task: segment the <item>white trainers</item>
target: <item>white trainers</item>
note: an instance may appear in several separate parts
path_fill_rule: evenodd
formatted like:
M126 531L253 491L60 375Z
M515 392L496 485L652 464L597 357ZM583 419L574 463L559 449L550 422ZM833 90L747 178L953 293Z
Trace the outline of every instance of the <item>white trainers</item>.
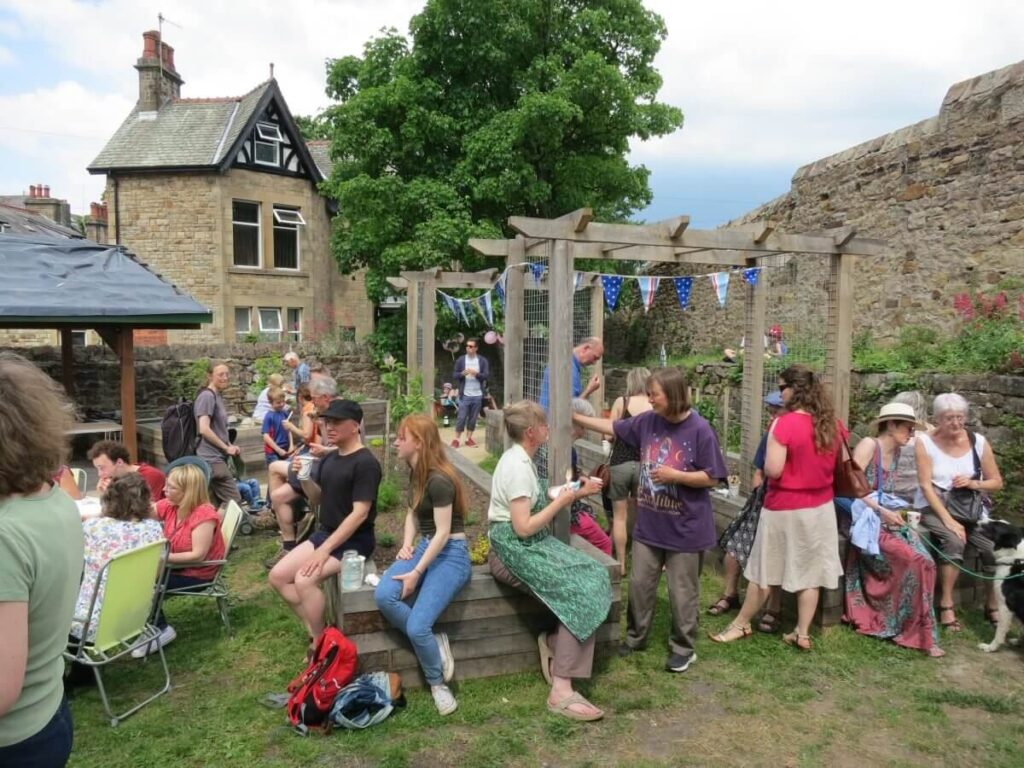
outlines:
M447 685L441 684L442 685L431 686L431 693L436 707L440 715L445 716L455 712L458 706L457 702Z
M443 679L445 683L450 682L454 674L454 658L452 654L448 637L446 633L437 633L434 636L438 646L441 658Z
M166 646L176 638L176 630L170 625L167 624L156 639L148 644L138 647L131 652L132 658L142 658L149 654L156 653L162 647Z

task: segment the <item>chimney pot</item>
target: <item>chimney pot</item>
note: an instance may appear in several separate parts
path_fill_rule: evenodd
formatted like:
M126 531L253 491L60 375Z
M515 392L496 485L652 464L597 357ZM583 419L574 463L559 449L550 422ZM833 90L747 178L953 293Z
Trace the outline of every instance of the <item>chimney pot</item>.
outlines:
M155 30L150 30L143 33L144 43L144 48L142 58L147 59L157 58L157 49L159 38L159 32Z
M29 188L29 197L32 198L36 197L36 187L33 183Z
M162 42L164 57L164 67L175 73L176 70L174 62L174 48Z
M101 217L103 221L108 221L108 206L106 202L100 203L100 211Z
M42 187L43 192L42 196L45 198L50 198L50 188L47 184Z

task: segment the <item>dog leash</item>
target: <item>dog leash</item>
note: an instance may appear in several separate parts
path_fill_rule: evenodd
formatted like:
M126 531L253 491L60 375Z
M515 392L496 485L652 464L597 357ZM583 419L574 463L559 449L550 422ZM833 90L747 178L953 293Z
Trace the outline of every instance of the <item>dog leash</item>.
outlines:
M991 581L1007 581L1024 577L1024 572L1013 575L1008 575L1004 577L992 576L988 576L981 574L975 572L962 566L951 559L937 547L925 536L919 536L920 540L930 549L938 554L947 562L955 567L962 572L972 576L974 578Z

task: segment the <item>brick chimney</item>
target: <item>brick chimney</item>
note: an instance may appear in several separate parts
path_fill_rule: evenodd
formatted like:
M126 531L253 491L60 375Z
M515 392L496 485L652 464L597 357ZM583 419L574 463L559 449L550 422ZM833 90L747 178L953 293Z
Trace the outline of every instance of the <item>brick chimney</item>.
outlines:
M161 41L159 32L151 30L143 33L144 47L142 55L134 66L139 71L139 95L137 107L140 112L156 112L166 101L180 98L180 90L183 80L177 73L174 62L174 52L172 47Z
M40 214L61 225L71 227L73 223L69 203L65 200L51 197L49 185L39 184L30 187L30 195L24 202L25 208L35 213Z
M94 202L90 204L90 212L85 221L85 234L88 239L98 243L105 243L109 242L108 233L108 209L106 203L98 203Z

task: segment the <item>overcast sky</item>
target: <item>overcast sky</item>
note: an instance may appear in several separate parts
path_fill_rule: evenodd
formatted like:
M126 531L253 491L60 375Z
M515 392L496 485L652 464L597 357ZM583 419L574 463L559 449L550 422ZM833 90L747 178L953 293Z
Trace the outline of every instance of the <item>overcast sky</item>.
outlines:
M633 146L633 160L651 168L655 202L642 216L656 219L689 212L695 226L714 226L786 191L798 166L936 114L949 85L1023 59L1024 3L1019 0L827 3L796 0L780 3L720 0L712 3L648 0L646 5L662 15L670 32L656 63L665 81L659 99L683 108L686 126L672 136ZM267 78L270 61L293 114L313 113L325 106L324 59L361 53L363 43L385 25L407 31L409 18L423 6L423 0L310 0L227 2L216 0L0 0L0 194L26 193L30 183L47 183L52 195L69 199L74 212L84 212L103 190L103 177L88 176L85 169L133 106L138 94L135 62L142 50L142 31L156 27L158 11L165 13L164 39L173 47L185 97L240 95Z

